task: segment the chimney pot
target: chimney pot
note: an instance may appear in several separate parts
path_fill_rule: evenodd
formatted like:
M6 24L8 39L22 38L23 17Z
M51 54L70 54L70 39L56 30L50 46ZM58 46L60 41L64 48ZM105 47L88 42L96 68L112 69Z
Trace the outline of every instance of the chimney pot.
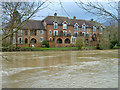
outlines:
M57 16L57 13L54 13L54 16Z
M74 16L73 19L76 19L76 16Z
M90 20L93 21L93 19Z

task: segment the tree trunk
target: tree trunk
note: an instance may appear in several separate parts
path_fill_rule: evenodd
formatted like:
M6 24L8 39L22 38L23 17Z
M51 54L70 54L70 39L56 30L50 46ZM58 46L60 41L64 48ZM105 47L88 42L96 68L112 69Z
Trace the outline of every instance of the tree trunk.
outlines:
M13 43L13 34L10 35L10 47ZM13 32L13 29L11 29L11 34Z

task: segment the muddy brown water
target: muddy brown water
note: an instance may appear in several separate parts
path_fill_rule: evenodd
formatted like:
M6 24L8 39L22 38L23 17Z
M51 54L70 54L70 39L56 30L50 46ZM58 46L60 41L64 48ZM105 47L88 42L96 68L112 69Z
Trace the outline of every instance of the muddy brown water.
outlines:
M87 51L45 51L25 52L4 52L3 54L4 58L2 60L2 87L5 88L117 88L118 86L118 50L91 50Z

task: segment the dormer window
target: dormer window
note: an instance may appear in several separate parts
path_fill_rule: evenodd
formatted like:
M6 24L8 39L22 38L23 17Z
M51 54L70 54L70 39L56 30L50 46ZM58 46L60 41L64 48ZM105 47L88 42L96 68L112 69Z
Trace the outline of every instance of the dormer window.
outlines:
M99 29L100 31L101 33L103 31L103 27L101 25Z
M65 20L63 23L63 29L67 29L67 22Z
M97 28L96 26L93 26L93 31L95 32Z
M82 24L82 31L85 31L86 29L85 23L83 26Z
M53 24L54 24L54 29L58 29L58 24L56 20Z
M74 26L74 30L78 30L78 25L77 22Z

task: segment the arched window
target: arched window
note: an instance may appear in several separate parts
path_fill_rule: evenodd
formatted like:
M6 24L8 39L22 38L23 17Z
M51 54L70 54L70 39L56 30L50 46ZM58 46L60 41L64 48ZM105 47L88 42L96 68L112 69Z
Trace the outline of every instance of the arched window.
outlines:
M70 41L67 37L67 39L65 39L65 43L70 43Z
M22 44L23 42L22 37L18 37L18 44Z
M51 38L50 36L49 41L52 41L52 37Z
M62 43L62 39L58 38L60 39L57 39L57 43Z
M37 40L33 38L31 39L31 43L35 44L36 42L37 44Z
M25 42L26 45L28 43L28 39L26 37Z
M67 29L67 22L65 20L63 23L63 29Z

